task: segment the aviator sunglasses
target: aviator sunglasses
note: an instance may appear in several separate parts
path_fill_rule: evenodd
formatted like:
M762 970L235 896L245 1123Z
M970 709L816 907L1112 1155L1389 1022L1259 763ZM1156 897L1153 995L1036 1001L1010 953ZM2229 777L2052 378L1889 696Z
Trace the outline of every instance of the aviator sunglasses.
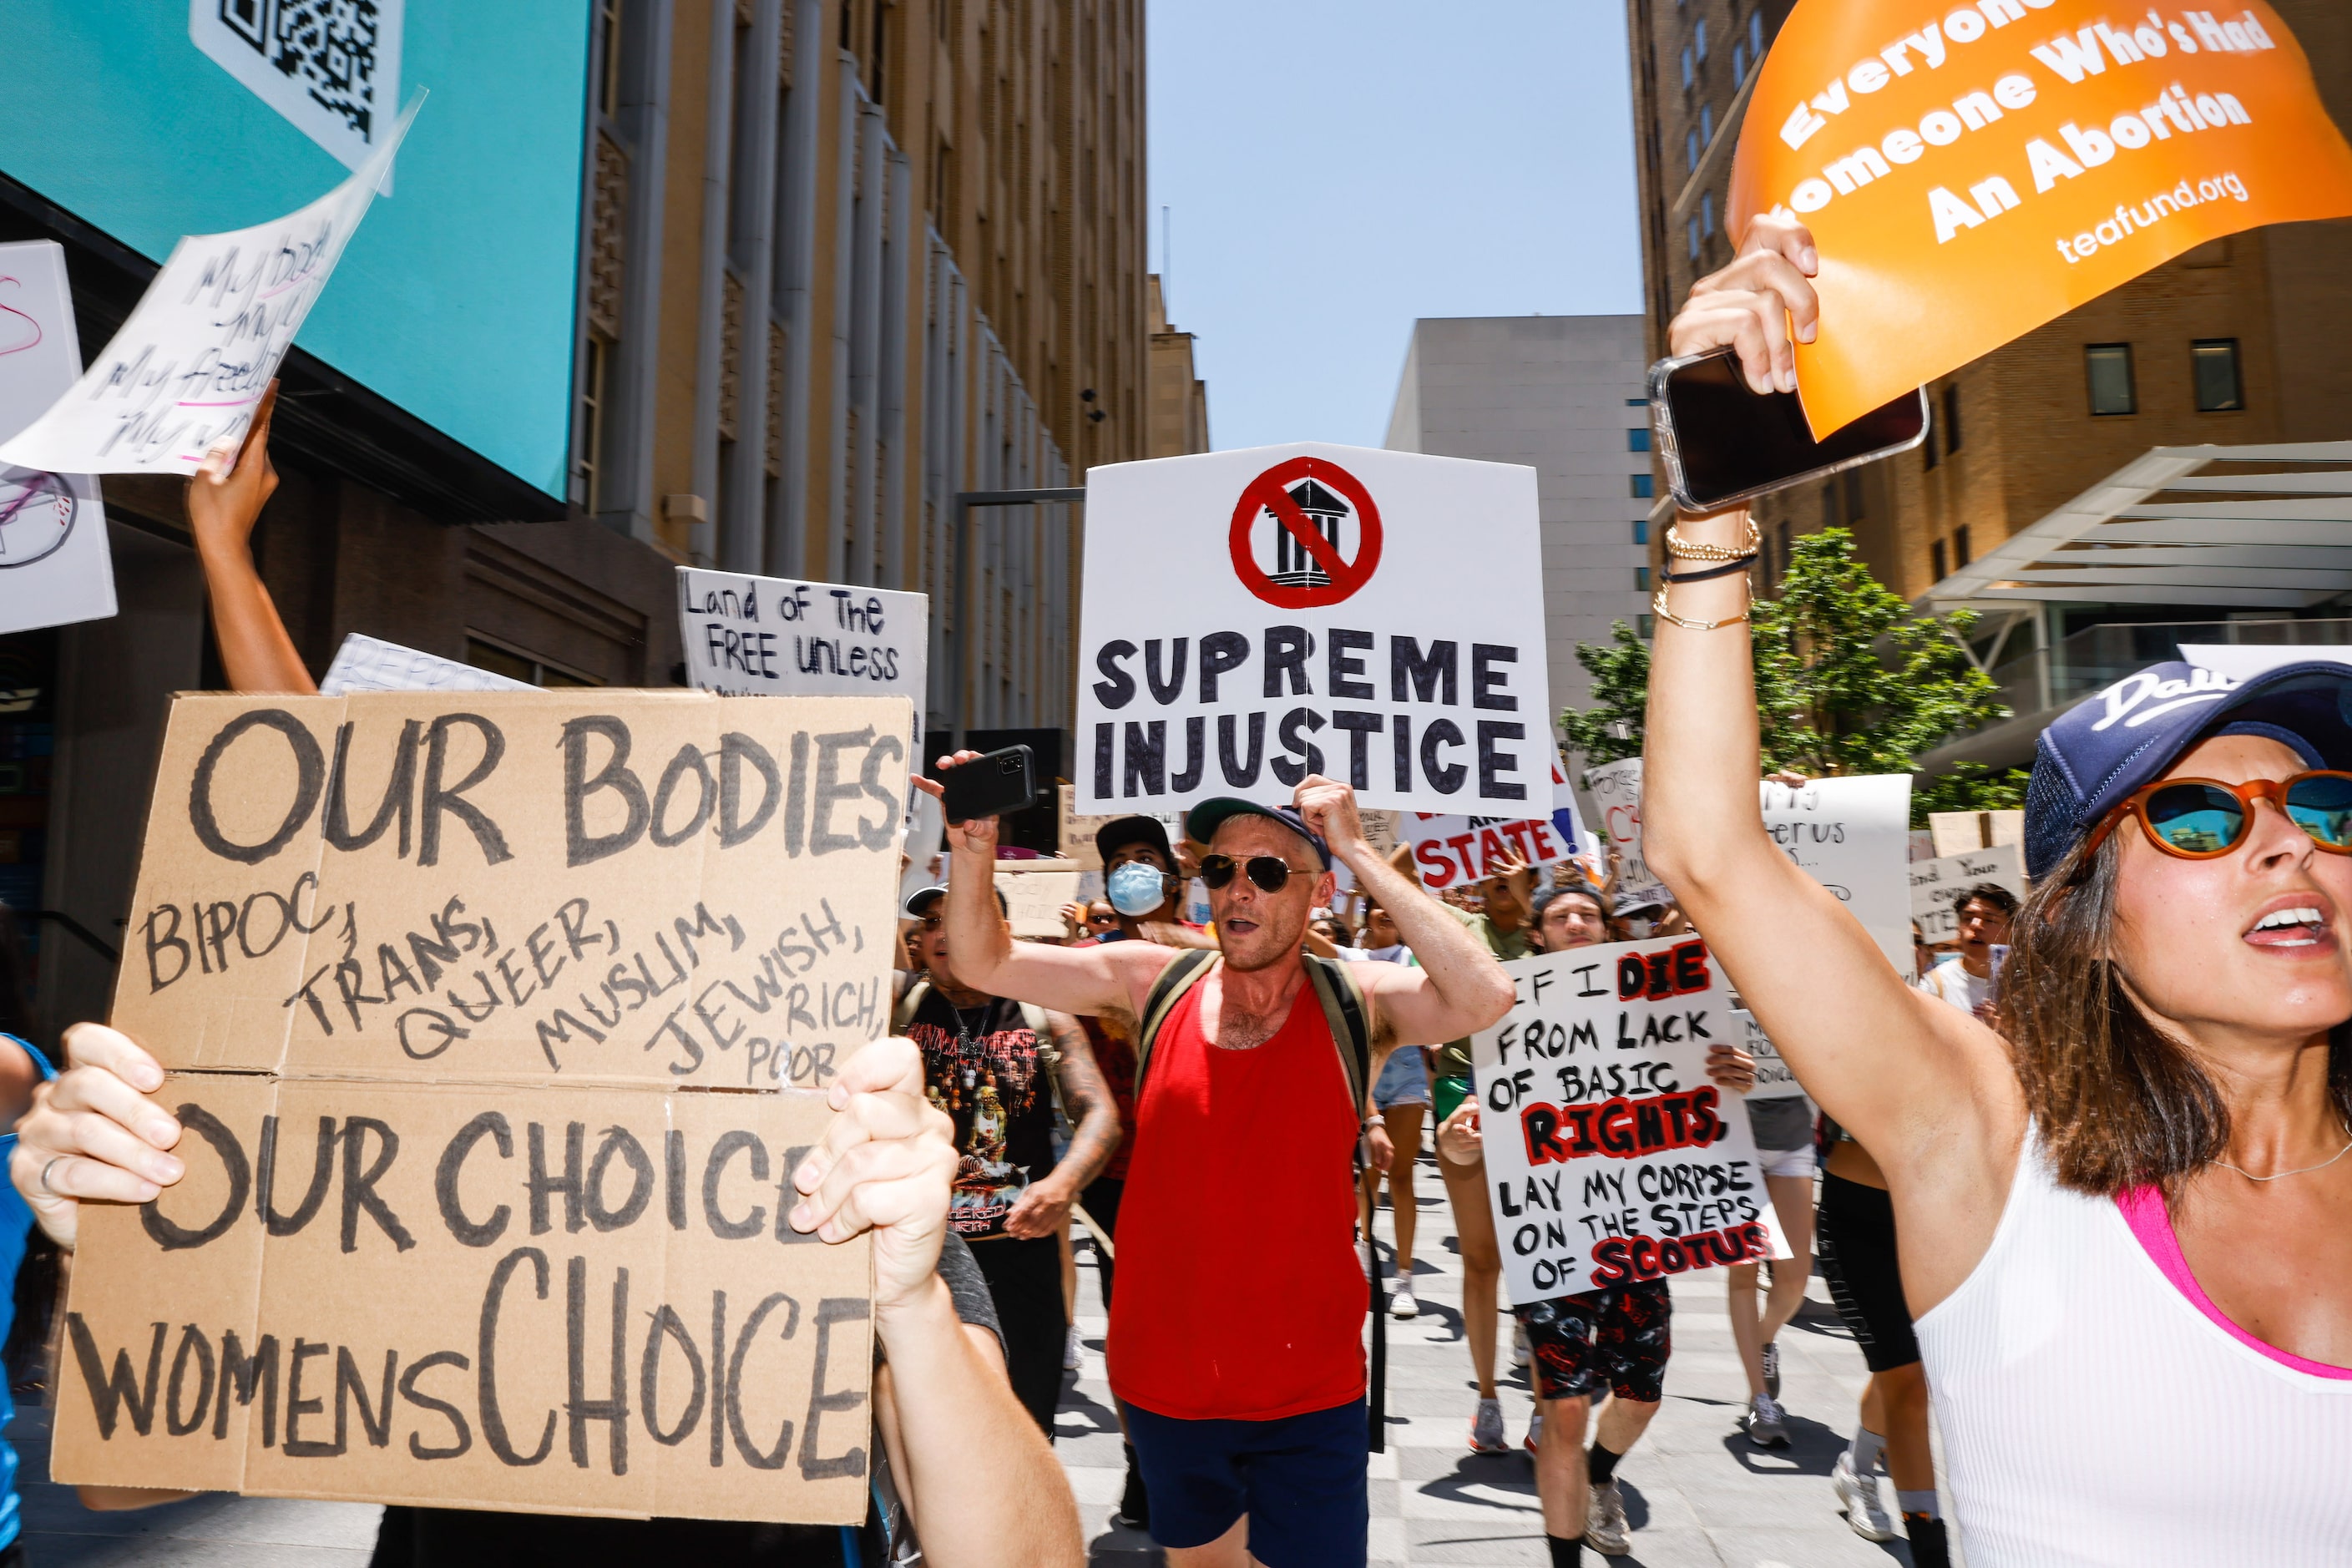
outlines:
M2149 841L2168 855L2192 859L2219 858L2238 848L2251 834L2256 802L2268 799L2307 834L2318 848L2336 854L2352 854L2352 772L2308 771L2280 780L2255 780L2238 784L2203 778L2164 779L2137 791L2095 830L2086 849L2095 851L2126 816L2137 818Z
M1232 881L1237 871L1244 871L1252 883L1267 893L1278 893L1294 873L1313 875L1314 868L1293 868L1277 856L1255 856L1242 863L1224 854L1213 854L1201 858L1198 873L1205 886L1212 890L1222 889Z

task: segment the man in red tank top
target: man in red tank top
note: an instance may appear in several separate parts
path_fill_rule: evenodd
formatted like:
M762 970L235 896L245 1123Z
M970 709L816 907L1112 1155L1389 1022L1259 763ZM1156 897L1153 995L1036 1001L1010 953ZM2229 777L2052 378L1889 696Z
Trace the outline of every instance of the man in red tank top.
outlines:
M1161 1022L1141 1077L1118 1237L1123 1289L1112 1303L1108 1363L1151 1496L1151 1531L1174 1568L1349 1568L1365 1562L1367 1535L1365 1367L1359 1342L1369 1293L1355 1251L1354 1150L1362 1126L1343 1058L1301 958L1309 910L1330 900L1335 858L1389 913L1422 965L1349 964L1364 1001L1372 1077L1393 1049L1454 1039L1495 1024L1513 1004L1511 982L1456 919L1370 848L1349 787L1310 773L1286 806L1216 798L1193 807L1186 828L1210 849L1201 863L1221 955ZM951 825L948 938L972 984L1057 1011L1116 1019L1134 1036L1154 983L1177 953L1136 941L1065 948L1009 942L990 903L997 824L984 818ZM941 769L975 759L961 752Z

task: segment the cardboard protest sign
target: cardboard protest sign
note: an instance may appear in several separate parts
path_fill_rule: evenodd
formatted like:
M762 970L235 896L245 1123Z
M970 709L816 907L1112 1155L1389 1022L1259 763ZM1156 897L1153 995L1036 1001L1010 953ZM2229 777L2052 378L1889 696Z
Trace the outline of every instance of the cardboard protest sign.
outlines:
M789 1228L790 1174L829 1116L815 1090L886 1025L907 707L901 699L738 700L700 694L571 690L176 699L165 736L112 1017L174 1070L158 1099L182 1119L190 1177L151 1205L87 1211L68 1312L53 1472L73 1481L560 1511L851 1522L865 1511L870 1338L866 1246L824 1247Z
M320 695L338 697L359 691L532 690L528 683L470 665L356 633L347 634L319 688Z
M1745 1114L1705 1073L1707 1048L1742 1039L1716 963L1698 937L1593 946L1505 963L1516 988L1516 1005L1499 1024L1472 1038L1486 1179L1511 1298L1521 1304L1622 1282L1789 1255L1777 1229Z
M1187 840L1183 812L1169 810L1107 812L1086 814L1076 811L1076 785L1065 784L1057 785L1058 809L1058 845L1061 858L1074 862L1083 869L1099 871L1104 868L1095 837L1102 827L1118 819L1140 815L1157 819L1167 833L1171 851L1181 847Z
M113 616L117 609L104 515L96 480L87 473L57 473L37 468L0 468L0 634ZM0 435L15 436L73 385L82 368L63 248L51 240L0 245Z
M1930 812L1928 834L1936 857L1954 856L1999 846L2022 847L2024 811L2017 809L1974 812Z
M1816 779L1796 788L1766 782L1759 785L1766 830L1794 862L1839 898L1871 935L1897 972L1908 976L1914 966L1907 881L1910 776L1906 773Z
M1553 811L1547 816L1517 819L1401 813L1400 826L1413 847L1415 863L1423 882L1434 890L1497 875L1515 859L1535 868L1574 858L1584 847L1574 792L1556 763L1552 786Z
M1095 467L1088 474L1077 731L1081 810L1169 809L1216 795L1282 799L1310 772L1350 782L1367 806L1518 817L1545 800L1550 742L1534 470L1405 453L1305 444ZM1465 531L1475 531L1476 569L1464 570Z
M1619 908L1637 908L1644 904L1670 902L1671 895L1647 867L1642 853L1641 803L1643 760L1637 757L1600 765L1587 772L1587 788L1593 796L1597 813L1595 833L1617 853L1618 863L1614 901Z
M1814 433L1824 434L2200 244L2243 228L2352 214L2352 151L2322 106L2305 54L2271 6L2116 8L2087 0L1845 0L1802 5L1789 15L1754 82L1725 209L1735 239L1757 213L1790 210L1810 226L1818 245L1822 330L1816 342L1795 346L1801 399Z
M183 237L106 349L40 418L0 446L0 462L50 471L194 474L214 445L240 440L281 361L363 216L422 99L422 93L354 174L318 201L275 221L226 233Z
M995 886L1004 895L1014 936L1064 936L1068 934L1062 910L1077 897L1083 868L1074 860L1034 859L997 861Z
M1749 1012L1736 1008L1732 1015L1741 1031L1738 1043L1756 1060L1755 1084L1744 1098L1751 1101L1802 1097L1805 1092L1789 1066Z
M734 695L900 695L911 701L919 719L926 700L929 610L927 595L678 567L681 635L689 680L698 689Z
M786 1226L790 1173L829 1118L820 1096L371 1082L175 1072L156 1098L183 1120L188 1178L146 1206L86 1205L65 1325L51 1469L59 1480L535 1511L856 1523L866 1512L872 1349L867 1244L827 1246Z
M163 745L112 1019L174 1068L404 1077L821 1087L841 1060L886 1025L899 809L907 769L903 699L740 700L693 692L561 691L356 694L340 699L183 695L175 700Z
M1910 864L1907 868L1910 888L1912 918L1917 921L1926 941L1932 945L1954 940L1957 930L1956 906L1970 888L1988 882L2002 887L2022 901L2028 890L2020 851L2013 844Z

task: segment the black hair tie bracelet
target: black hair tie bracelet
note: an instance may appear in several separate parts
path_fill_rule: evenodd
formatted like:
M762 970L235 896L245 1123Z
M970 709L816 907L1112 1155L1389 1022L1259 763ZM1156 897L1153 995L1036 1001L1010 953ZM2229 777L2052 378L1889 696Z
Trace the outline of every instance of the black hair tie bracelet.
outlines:
M1752 552L1700 571L1674 572L1670 567L1660 570L1660 583L1670 584L1699 582L1743 572L1758 558L1757 552Z

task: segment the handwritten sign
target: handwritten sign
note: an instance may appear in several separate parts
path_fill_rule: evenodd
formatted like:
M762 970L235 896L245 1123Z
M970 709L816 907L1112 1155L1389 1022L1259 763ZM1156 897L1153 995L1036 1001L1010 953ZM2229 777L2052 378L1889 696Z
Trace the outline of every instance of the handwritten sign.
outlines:
M1934 944L1954 940L1957 932L1957 906L1969 889L1987 882L2000 886L2022 901L2027 890L2020 851L2015 845L2003 845L1988 849L1913 863L1908 866L1912 913L1927 942Z
M50 471L193 474L214 445L241 439L255 409L365 213L417 108L422 94L355 173L321 198L285 217L245 229L182 238L108 347L38 419L0 447L0 462Z
M360 691L397 690L531 690L530 684L470 665L356 633L347 634L319 688L320 695L340 696Z
M1520 467L1311 443L1100 466L1089 470L1076 725L1078 807L1088 812L1177 809L1213 795L1276 799L1313 772L1350 783L1368 807L1517 817L1547 809L1549 722L1535 471ZM1464 571L1463 530L1475 521L1478 569Z
M1489 1195L1513 1300L1528 1302L1614 1284L1789 1255L1778 1233L1745 1114L1705 1073L1707 1048L1741 1038L1719 972L1699 938L1588 947L1505 963L1517 1000L1501 1023L1472 1038Z
M104 518L97 481L88 474L8 467L0 469L0 633L110 617L117 609ZM0 245L0 432L12 436L30 425L77 381L82 363L62 247L52 241Z
M1751 1014L1740 1008L1732 1014L1743 1034L1738 1043L1756 1060L1755 1083L1745 1098L1751 1101L1801 1097L1805 1093L1793 1072Z
M1822 778L1795 788L1766 782L1759 786L1766 830L1791 860L1836 895L1874 940L1897 972L1908 975L1914 967L1906 870L1908 865L1909 774Z
M1799 378L1812 430L1822 435L2202 243L2246 228L2352 214L2352 152L2320 99L2309 62L2273 5L2114 7L2090 0L1989 0L1953 7L1940 0L1845 0L1791 11L1753 80L1724 213L1736 240L1755 215L1780 209L1802 218L1818 241L1822 330L1816 342L1795 345ZM2338 13L2326 6L2305 12L2333 38Z
M1617 854L1618 864L1615 902L1619 908L1638 908L1644 904L1670 902L1672 896L1647 867L1642 852L1641 801L1643 762L1640 757L1599 765L1587 773L1587 788L1593 797L1597 814L1596 832Z
M994 879L996 888L1006 897L1007 915L1015 936L1063 937L1068 934L1062 910L1077 897L1083 869L1076 861L1056 859L999 860Z
M929 595L885 589L774 578L682 567L677 569L682 638L690 682L698 689L733 695L901 695L914 704L919 716L925 700L929 620Z
M1435 890L1498 875L1515 860L1532 868L1559 863L1577 857L1584 843L1575 795L1563 770L1555 763L1552 787L1553 810L1548 817L1513 819L1409 813L1400 815L1400 825L1412 845L1415 861L1423 883Z
M1075 862L1081 869L1098 871L1104 867L1095 838L1101 828L1113 821L1139 814L1157 820L1166 832L1171 850L1186 842L1183 811L1114 811L1085 815L1075 810L1076 786L1066 784L1058 785L1058 849L1062 858Z
M143 1208L96 1207L83 1220L58 1401L56 1474L69 1480L545 1510L846 1522L863 1516L870 1334L865 1245L824 1247L788 1227L789 1174L829 1115L817 1093L887 1021L907 704L898 699L725 699L704 694L572 690L175 699L161 759L112 1018L173 1069L159 1098L184 1124L191 1177Z

